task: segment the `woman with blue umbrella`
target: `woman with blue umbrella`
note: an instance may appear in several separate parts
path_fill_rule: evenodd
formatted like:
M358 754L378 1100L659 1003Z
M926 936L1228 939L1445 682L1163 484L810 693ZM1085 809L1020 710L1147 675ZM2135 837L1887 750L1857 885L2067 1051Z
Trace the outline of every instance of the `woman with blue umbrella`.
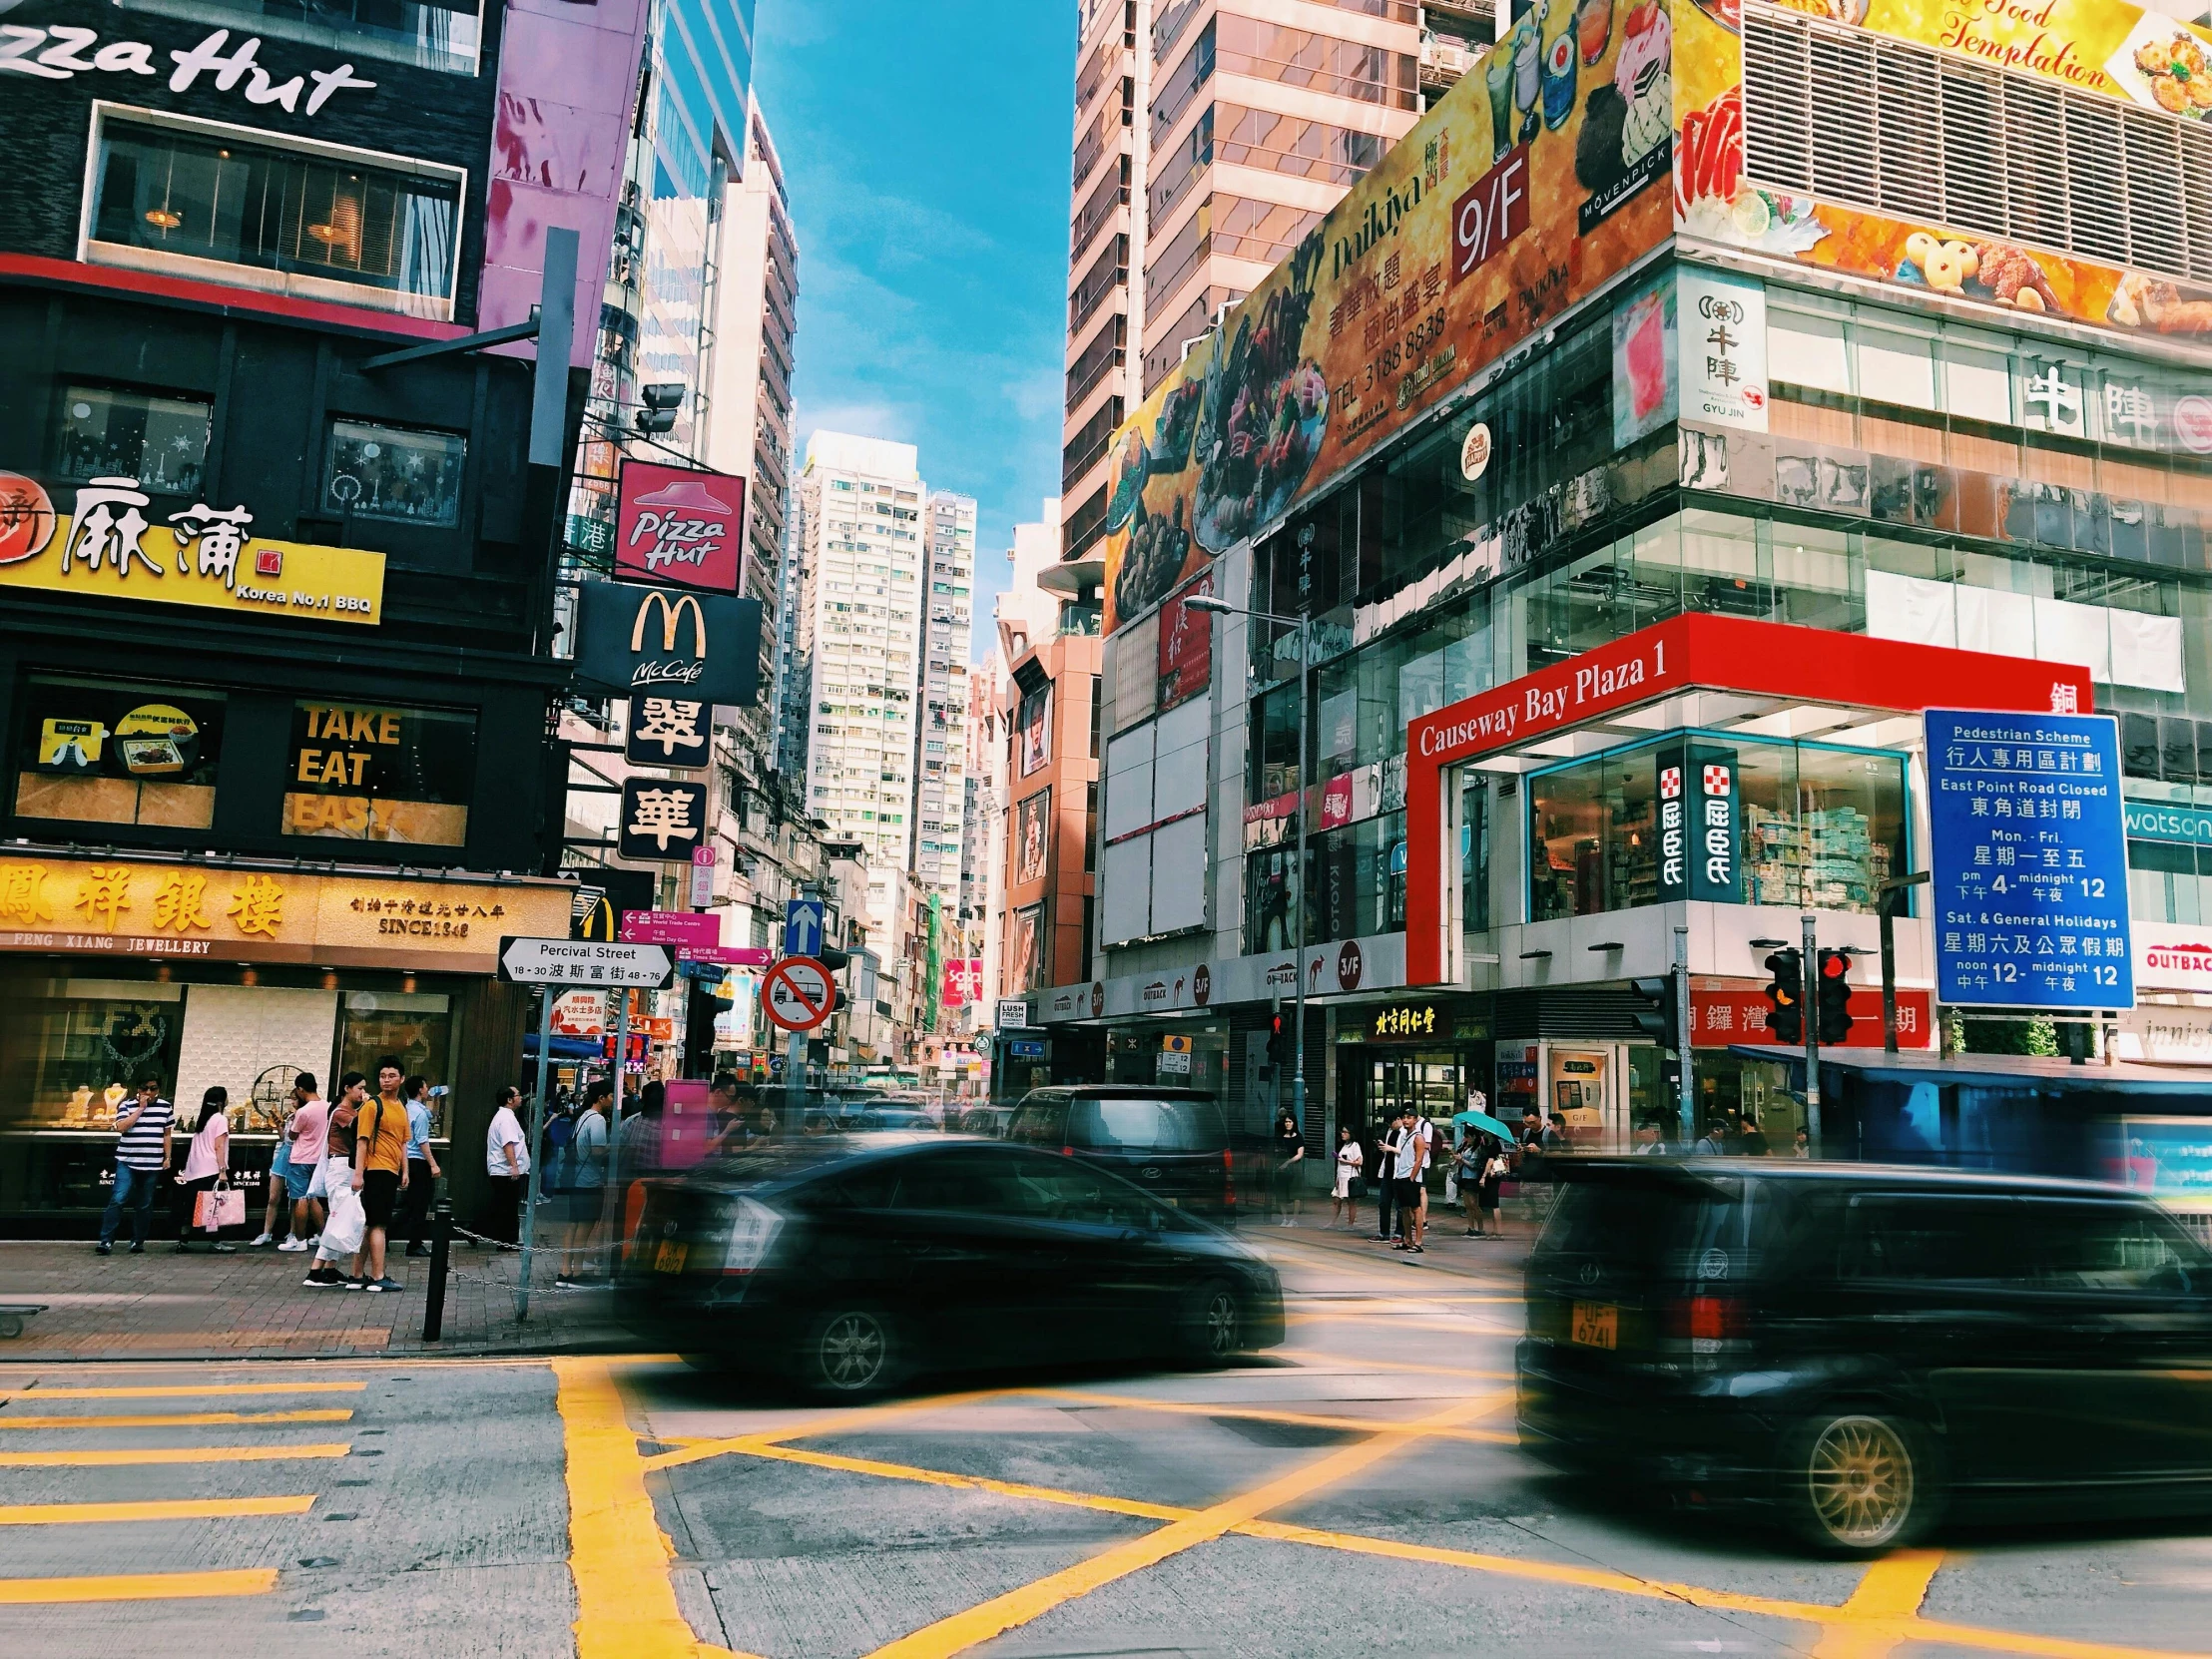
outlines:
M1461 1144L1454 1157L1468 1238L1503 1238L1498 1199L1504 1174L1497 1167L1513 1137L1510 1127L1479 1109L1456 1113L1453 1124L1461 1130Z

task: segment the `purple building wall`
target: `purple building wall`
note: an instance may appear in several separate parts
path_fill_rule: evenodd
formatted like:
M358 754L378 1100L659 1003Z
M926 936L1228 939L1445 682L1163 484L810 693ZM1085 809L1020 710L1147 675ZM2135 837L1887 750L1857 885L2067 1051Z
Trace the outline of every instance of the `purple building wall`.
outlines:
M646 31L649 0L509 0L500 59L478 326L486 330L526 320L541 291L543 236L548 227L575 228L580 240L572 366L588 366L595 346ZM524 344L497 348L515 355L530 356L534 347Z

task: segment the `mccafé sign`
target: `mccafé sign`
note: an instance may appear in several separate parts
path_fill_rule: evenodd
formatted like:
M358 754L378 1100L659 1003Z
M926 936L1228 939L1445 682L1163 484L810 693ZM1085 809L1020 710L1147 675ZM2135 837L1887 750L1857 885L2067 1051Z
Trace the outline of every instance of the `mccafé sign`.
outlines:
M586 581L578 589L575 671L578 681L619 695L673 688L690 700L717 705L750 706L757 701L762 617L758 600L609 581Z

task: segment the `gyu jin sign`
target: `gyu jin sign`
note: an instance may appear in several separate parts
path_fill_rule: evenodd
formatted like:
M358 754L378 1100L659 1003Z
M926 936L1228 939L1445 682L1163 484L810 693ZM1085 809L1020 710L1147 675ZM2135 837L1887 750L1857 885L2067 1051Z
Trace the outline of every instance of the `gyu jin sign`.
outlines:
M642 581L673 584L721 593L732 593L738 587L745 501L745 481L735 476L626 459L622 471L615 546L617 574Z

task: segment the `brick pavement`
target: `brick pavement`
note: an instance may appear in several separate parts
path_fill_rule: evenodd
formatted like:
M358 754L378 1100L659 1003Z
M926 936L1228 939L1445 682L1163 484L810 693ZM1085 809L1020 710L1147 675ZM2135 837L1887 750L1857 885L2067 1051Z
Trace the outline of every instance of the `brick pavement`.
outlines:
M566 1351L629 1346L629 1339L612 1322L605 1292L554 1292L551 1260L541 1256L534 1275L529 1321L518 1325L513 1314L519 1255L457 1242L452 1250L441 1342L420 1341L430 1262L394 1253L387 1270L406 1286L400 1294L306 1290L300 1284L312 1257L242 1248L234 1255L210 1255L202 1246L180 1256L168 1241L153 1241L135 1258L120 1243L113 1257L98 1257L91 1242L0 1243L0 1303L44 1303L47 1311L27 1321L19 1339L0 1341L0 1365L96 1360L331 1358Z

